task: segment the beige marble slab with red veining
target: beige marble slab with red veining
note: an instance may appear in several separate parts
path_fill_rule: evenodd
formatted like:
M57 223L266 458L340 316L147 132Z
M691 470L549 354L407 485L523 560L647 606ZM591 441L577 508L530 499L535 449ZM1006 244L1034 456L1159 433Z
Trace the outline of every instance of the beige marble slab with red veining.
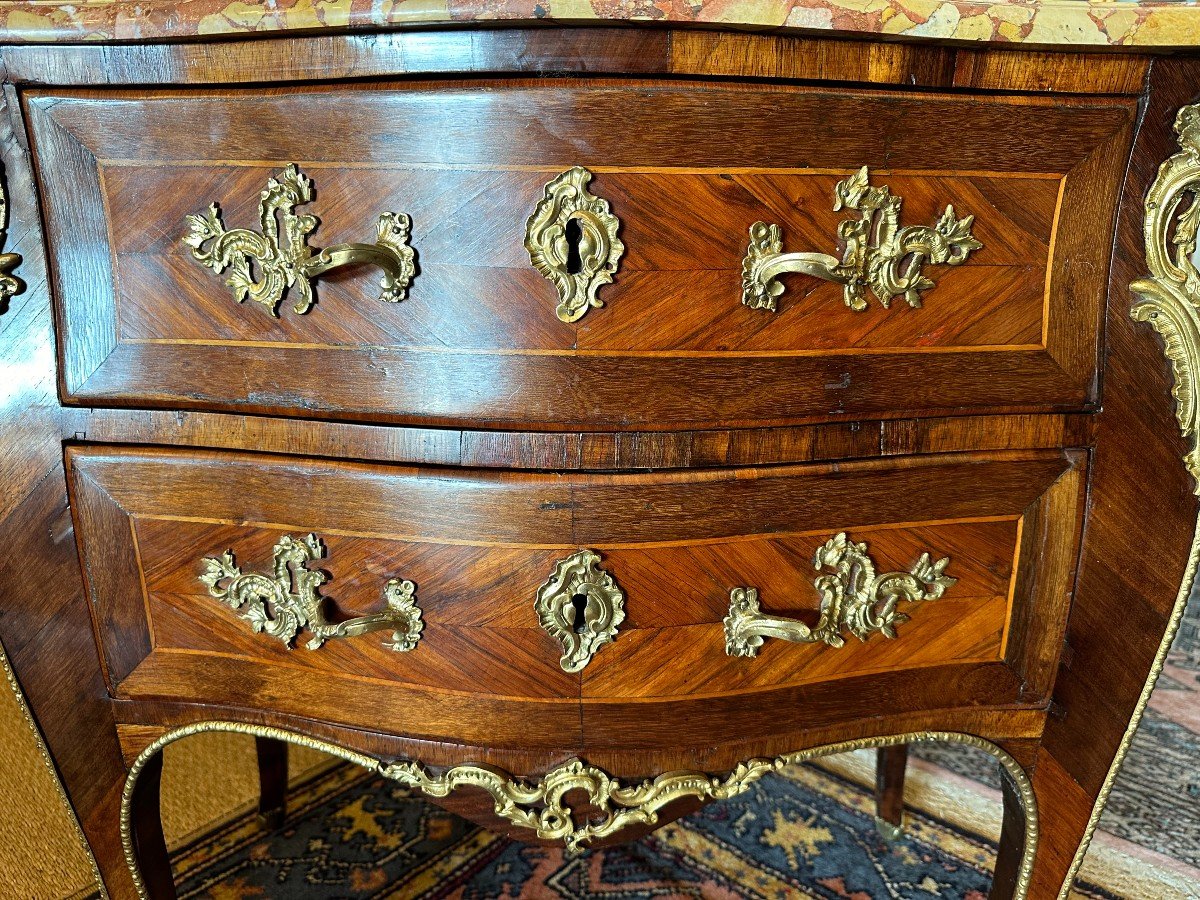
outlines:
M1154 2L1086 2L1082 0L1034 0L994 3L959 0L279 0L263 3L223 0L102 0L66 3L29 0L0 3L0 42L68 42L102 40L141 40L261 32L382 27L503 20L515 22L549 19L564 22L601 21L649 21L727 25L1041 45L1169 47L1200 46L1200 0L1158 0Z

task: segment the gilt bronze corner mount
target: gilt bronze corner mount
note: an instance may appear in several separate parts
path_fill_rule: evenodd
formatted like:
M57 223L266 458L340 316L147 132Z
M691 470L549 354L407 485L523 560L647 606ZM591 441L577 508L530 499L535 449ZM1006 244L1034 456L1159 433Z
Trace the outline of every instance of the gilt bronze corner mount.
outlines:
M1197 250L1200 233L1200 103L1180 108L1173 125L1181 149L1163 162L1144 200L1143 234L1149 275L1129 285L1136 299L1129 312L1134 321L1147 323L1161 336L1173 377L1172 394L1176 402L1176 418L1187 449L1182 461L1193 480L1193 490L1200 496L1200 255ZM1188 561L1162 638L1134 710L1095 801L1083 837L1078 845L1057 900L1068 899L1123 763L1130 750L1156 684L1165 667L1170 649L1183 621L1200 562L1200 521L1196 524Z
M20 254L0 252L0 308L12 297L23 292L25 288L24 283L12 273L22 261ZM8 206L3 177L0 175L0 250L2 250L5 242L8 223Z
M1181 149L1163 163L1145 199L1144 241L1150 276L1135 281L1130 288L1139 299L1130 309L1133 319L1150 324L1164 339L1166 357L1171 363L1174 379L1172 393L1176 403L1176 416L1183 436L1189 440L1189 449L1184 461L1194 479L1196 492L1200 493L1200 316L1200 262L1197 258L1198 234L1200 230L1200 104L1181 108L1174 123Z

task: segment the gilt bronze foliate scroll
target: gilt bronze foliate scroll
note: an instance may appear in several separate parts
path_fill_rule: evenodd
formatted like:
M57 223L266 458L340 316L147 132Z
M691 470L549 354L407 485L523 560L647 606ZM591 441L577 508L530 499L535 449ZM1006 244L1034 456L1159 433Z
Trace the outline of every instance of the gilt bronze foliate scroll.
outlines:
M244 573L235 563L233 552L228 549L218 557L205 558L199 580L206 585L210 595L223 602L249 623L254 633L263 632L277 638L289 647L300 629L307 628L312 635L306 644L308 650L317 650L327 640L352 637L379 630L392 630L391 638L383 643L388 649L398 652L412 651L420 639L423 623L415 598L415 585L410 581L394 578L388 581L384 589L386 608L380 612L337 622L329 621L324 611L325 598L318 591L328 580L327 574L308 565L324 556L324 546L317 536L310 534L300 539L285 534L274 547L273 574Z
M742 302L749 307L774 311L785 286L777 279L785 273L798 272L843 285L844 305L857 312L867 310L867 289L887 309L895 296L902 296L911 307L921 307L921 292L934 287L934 281L923 273L926 263L955 266L965 262L971 252L984 246L972 235L974 216L958 217L950 204L933 226L900 226L901 197L891 194L889 186L870 186L868 169L864 166L854 175L836 184L834 210L848 209L860 213L859 218L842 221L837 234L845 249L841 258L818 252L783 253L781 226L759 221L750 226L750 243L743 261Z
M799 620L771 616L761 611L757 589L739 586L731 591L729 613L724 621L727 653L732 656L756 657L766 637L772 637L799 643L822 643L836 648L844 646L846 631L865 642L876 632L888 638L896 638L896 627L910 618L896 609L899 601L918 602L940 598L958 580L945 574L950 558L933 561L929 553L923 553L908 572L894 572L877 575L866 544L851 541L843 531L818 548L814 556L814 568L821 573L813 582L821 598L817 624L811 626Z
M527 222L525 244L533 266L555 286L558 294L557 317L564 322L576 322L590 309L604 306L598 295L599 288L613 281L624 246L618 238L619 220L611 213L608 201L594 195L587 188L593 174L585 168L576 166L558 176L546 185L544 196Z
M292 163L270 180L260 195L259 213L260 232L240 228L226 229L217 203L211 204L205 213L187 216L187 232L182 239L196 261L218 274L229 272L225 280L237 303L249 299L262 305L274 317L285 293L295 292L293 311L301 315L309 311L315 300L312 279L334 269L368 262L384 269L379 301L394 303L404 299L415 273L415 252L409 244L411 220L405 213L383 212L379 217L375 244L349 243L318 250L307 245L308 236L318 227L317 216L296 213L295 207L312 202L313 182Z

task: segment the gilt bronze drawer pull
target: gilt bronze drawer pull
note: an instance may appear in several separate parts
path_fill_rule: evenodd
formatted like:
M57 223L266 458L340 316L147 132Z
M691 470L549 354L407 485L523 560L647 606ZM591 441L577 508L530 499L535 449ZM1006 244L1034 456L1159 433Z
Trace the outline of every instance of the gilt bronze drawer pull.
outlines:
M316 650L327 640L352 637L389 628L394 634L383 644L389 649L403 653L415 649L423 629L421 614L414 597L415 587L411 581L390 579L385 586L386 609L381 612L332 623L325 616L319 589L329 578L324 572L308 568L308 563L324 557L324 548L319 538L310 533L301 540L285 534L275 546L273 574L244 573L237 567L231 550L226 550L220 557L203 559L204 573L199 577L212 596L224 602L250 624L254 632L263 632L278 638L289 648L299 629L307 627L312 636L306 644L307 649Z
M564 322L577 322L590 308L604 306L597 294L600 287L613 281L624 246L617 236L620 222L610 211L609 202L588 192L587 186L593 177L588 169L576 166L564 172L546 185L543 199L539 201L527 223L525 245L534 268L553 283L558 293L557 317Z
M824 643L832 647L843 647L845 629L864 642L877 632L888 638L896 637L895 627L910 617L895 610L899 600L914 602L937 599L958 580L943 573L951 560L947 557L933 562L929 553L924 553L908 572L891 572L877 577L865 543L851 542L843 531L815 551L814 569L831 568L833 572L819 575L813 582L821 597L818 622L812 627L798 620L771 616L761 612L757 590L751 586L731 589L729 614L724 620L727 655L756 657L766 637L773 637L800 643Z
M565 672L578 672L586 666L601 646L615 639L618 627L625 617L623 593L610 575L600 567L600 556L592 550L582 549L558 562L550 578L537 590L535 607L541 627L561 644L563 649L560 665Z
M868 288L886 309L896 295L902 295L911 307L921 307L920 292L933 287L935 282L921 273L926 262L958 266L983 245L972 236L973 214L960 219L949 204L934 226L899 226L902 198L891 194L888 186L870 186L868 168L864 166L854 175L836 184L834 210L848 209L860 212L860 218L843 220L837 234L845 246L842 259L819 252L783 253L780 226L756 221L750 228L750 243L743 261L743 305L774 311L785 286L777 279L785 273L798 272L844 285L844 303L855 312L867 309L865 293Z
M182 240L197 261L219 274L231 270L225 281L239 304L248 298L263 305L274 317L284 293L294 288L298 295L292 307L296 314L305 314L315 301L311 279L342 266L371 263L384 269L379 301L396 303L404 299L415 273L415 251L408 245L412 220L404 213L384 212L379 216L377 241L373 244L356 243L342 244L320 250L307 246L308 235L316 229L319 220L313 215L296 215L295 207L312 201L312 181L291 163L276 177L271 178L260 195L259 213L261 233L246 229L225 229L217 203L211 204L206 213L187 216L188 231ZM257 280L251 268L252 262L258 269Z

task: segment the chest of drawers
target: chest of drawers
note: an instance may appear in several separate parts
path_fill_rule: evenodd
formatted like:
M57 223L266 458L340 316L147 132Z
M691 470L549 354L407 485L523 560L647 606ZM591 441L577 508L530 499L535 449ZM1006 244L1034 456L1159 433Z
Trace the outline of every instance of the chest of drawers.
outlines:
M0 47L6 73L3 151L10 205L0 325L11 423L0 433L12 487L0 510L8 551L0 633L109 895L174 896L156 813L161 748L199 730L228 730L319 747L380 771L497 830L578 850L634 837L702 804L733 796L778 766L837 750L947 739L986 749L1003 764L1006 820L992 897L1057 897L1072 878L1177 623L1193 572L1195 378L1200 334L1195 202L1200 181L1197 59L957 48L666 29L557 27L316 34L202 42Z

